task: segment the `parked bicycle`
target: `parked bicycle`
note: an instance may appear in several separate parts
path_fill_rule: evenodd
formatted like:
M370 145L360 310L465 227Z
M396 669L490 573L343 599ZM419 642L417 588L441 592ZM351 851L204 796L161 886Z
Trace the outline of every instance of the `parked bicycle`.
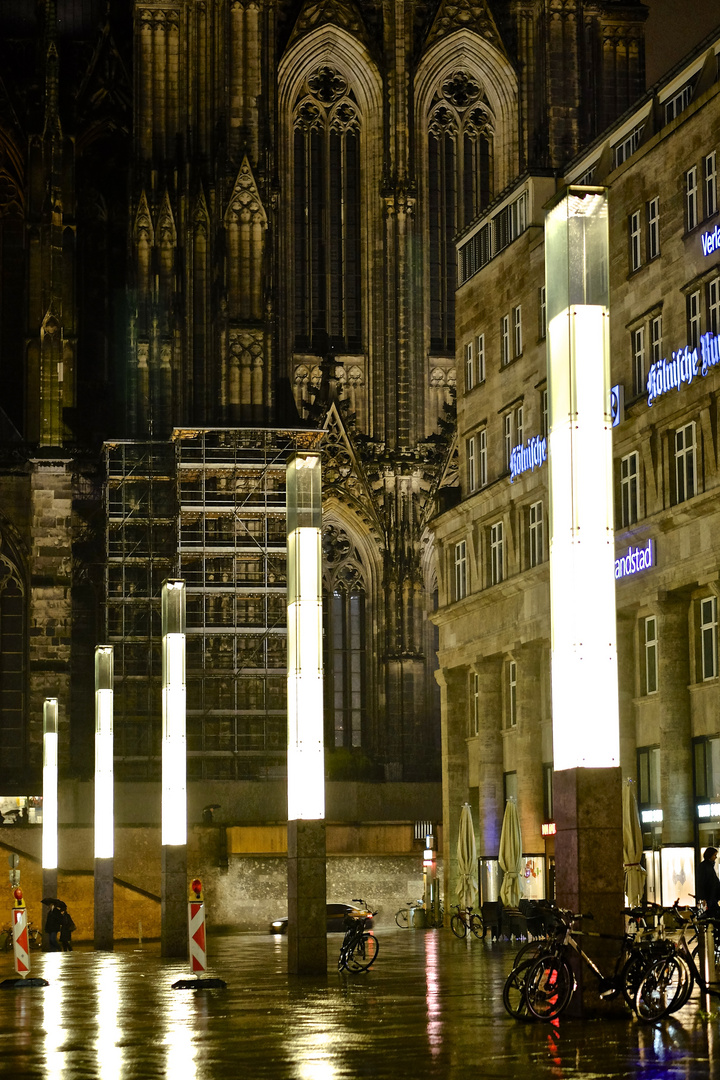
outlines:
M677 1011L687 1003L696 984L702 993L720 997L720 989L709 985L699 965L699 935L704 933L708 924L712 925L714 931L716 960L718 955L717 939L720 934L720 925L712 920L705 920L692 908L681 909L678 901L667 910L672 916L679 931L673 955L658 963L646 972L637 989L635 1001L636 1012L641 1020L654 1022Z
M459 938L465 938L469 932L479 939L483 939L486 933L486 929L481 913L473 912L472 905L464 909L457 905L452 905L457 911L451 916L450 927L453 933Z
M345 932L338 961L338 970L354 972L367 970L375 961L379 948L379 942L372 932L367 929L368 916L353 917L346 916L344 922ZM362 899L352 901L367 909L368 905ZM378 912L374 911L370 913L373 917Z
M41 949L42 945L42 931L31 922L28 922L28 940L31 949ZM13 947L13 930L12 926L5 926L0 932L3 935L1 948L5 951L12 951Z
M396 912L395 917L396 924L401 928L408 928L413 921L413 914L417 909L424 910L424 903L420 900L414 901L408 899L406 907L402 907Z

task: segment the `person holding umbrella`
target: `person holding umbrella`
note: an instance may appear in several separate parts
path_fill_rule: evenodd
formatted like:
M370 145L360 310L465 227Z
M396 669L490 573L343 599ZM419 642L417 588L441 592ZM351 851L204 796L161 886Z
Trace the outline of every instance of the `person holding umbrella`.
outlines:
M61 951L61 946L58 941L58 935L62 929L63 925L63 913L66 907L64 902L56 898L43 898L41 902L49 908L45 924L45 933L48 935L50 951Z

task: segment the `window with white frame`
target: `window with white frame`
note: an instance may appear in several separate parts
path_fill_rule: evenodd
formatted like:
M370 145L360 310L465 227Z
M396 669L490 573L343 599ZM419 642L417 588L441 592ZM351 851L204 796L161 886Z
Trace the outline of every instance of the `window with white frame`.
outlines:
M455 589L455 600L459 601L466 597L467 593L467 554L466 541L463 540L455 544L454 553Z
M686 172L686 189L685 193L686 215L686 223L687 231L690 231L696 227L698 223L698 209L697 168L698 167L694 166Z
M514 349L514 356L518 357L522 355L523 347L522 324L522 309L520 304L512 309Z
M662 359L663 340L662 327L662 315L654 316L650 321L651 360L654 364Z
M517 661L511 660L507 664L508 680L507 717L507 727L515 727L517 723Z
M707 287L708 327L709 331L716 335L720 333L720 277L716 277L709 282Z
M474 385L474 376L475 372L473 342L468 342L465 346L465 388L467 392L472 389Z
M634 451L622 458L620 464L621 519L622 528L626 528L638 521L638 491L639 457L638 452Z
M506 413L503 418L504 426L504 436L505 464L509 469L511 455L513 447L512 413Z
M515 445L522 445L524 437L523 405L518 405L515 410Z
M717 210L717 173L716 152L714 151L704 158L704 182L705 204L705 217L713 216Z
M644 124L641 124L626 136L624 140L613 147L614 163L614 168L620 165L635 152L639 144L644 128Z
M487 483L487 430L484 428L478 431L476 436L477 442L477 453L478 461L477 465L478 483L479 487L484 487Z
M658 646L657 619L654 615L644 619L644 645L645 667L645 693L649 695L658 691Z
M510 316L507 314L501 318L501 365L506 366L510 361Z
M475 671L472 676L472 690L471 688L472 699L470 723L470 736L476 736L479 734L480 720L480 675Z
M631 271L635 271L640 268L642 260L641 245L641 211L637 210L630 215L629 220L630 265Z
M694 497L696 488L696 425L694 420L674 432L675 460L675 489L676 503L680 503Z
M542 285L539 290L539 333L541 339L545 339L547 332L547 316L546 293L546 286Z
M701 332L701 298L700 291L696 290L688 295L687 300L688 342L691 348L699 348Z
M717 676L717 598L713 596L700 600L700 627L701 665L702 681L713 679Z
M633 386L635 395L639 395L643 393L645 388L645 375L646 369L645 346L645 327L641 326L631 331L632 349L633 373Z
M658 256L660 252L659 231L659 198L655 197L647 203L647 254L648 260L652 260Z
M466 441L467 477L468 488L469 492L474 492L478 486L477 467L477 451L476 436L471 436Z
M484 334L478 335L476 340L477 362L477 380L478 384L485 382L485 339Z
M529 564L531 568L537 566L544 560L544 525L543 504L541 500L530 505L528 513L529 549Z
M504 539L503 522L497 522L490 527L490 581L491 585L498 584L504 580Z
M541 392L541 433L543 438L547 438L549 431L548 395L548 388L544 388Z
M677 117L689 104L692 98L692 84L687 84L671 98L665 104L665 122L668 123Z

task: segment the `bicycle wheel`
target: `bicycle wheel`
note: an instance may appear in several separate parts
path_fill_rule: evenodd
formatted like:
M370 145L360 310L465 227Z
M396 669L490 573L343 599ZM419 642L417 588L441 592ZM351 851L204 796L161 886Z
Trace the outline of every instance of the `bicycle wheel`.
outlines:
M347 962L346 967L351 971L356 971L367 970L374 962L377 956L379 949L379 942L372 933L363 933L362 937L348 953Z
M395 918L396 924L401 928L409 928L409 908L402 908L396 913Z
M463 917L458 914L453 914L450 923L450 928L455 936L462 939L467 935L467 926Z
M29 944L31 949L41 950L42 946L42 935L40 931L36 929L30 929L28 933Z
M538 1019L548 1021L558 1016L567 1006L574 991L574 978L569 966L563 959L552 956L544 956L532 964L525 979L525 996L529 1012Z
M536 961L532 958L524 961L519 965L514 967L507 978L503 988L503 1004L507 1012L516 1019L527 1021L534 1019L528 1010L525 992L525 980L528 973Z
M543 938L527 942L521 947L516 955L512 966L516 968L522 963L529 960L536 960L550 951L551 945L548 939Z
M672 1011L677 997L683 990L690 971L677 955L657 961L648 971L640 984L635 999L635 1011L641 1021L651 1022L662 1018Z
M473 913L470 917L470 929L471 931L477 939L484 939L486 932L486 927L481 915L477 913Z

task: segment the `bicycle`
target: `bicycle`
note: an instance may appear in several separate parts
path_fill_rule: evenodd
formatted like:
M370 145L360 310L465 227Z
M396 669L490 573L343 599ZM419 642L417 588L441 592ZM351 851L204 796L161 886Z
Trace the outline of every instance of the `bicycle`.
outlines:
M636 992L635 1007L639 1019L652 1022L674 1013L684 1006L690 997L696 983L703 994L720 997L720 990L710 986L698 967L698 936L704 923L711 922L716 932L715 955L718 956L717 937L720 927L714 920L704 920L691 908L686 908L684 917L680 912L678 900L672 907L665 910L672 914L680 931L674 954L663 962L656 963L645 975ZM687 927L692 927L694 933L689 941L686 933ZM695 948L690 948L695 941Z
M338 968L340 972L347 970L351 972L365 971L375 962L379 949L379 942L372 932L366 929L369 916L353 917L346 915L344 922L345 932L338 961ZM362 900L353 900L367 909L367 904ZM373 917L378 912L374 911L370 913Z
M32 922L28 922L28 940L30 948L38 950L42 949L42 932ZM5 926L0 932L5 935L3 940L2 949L9 952L13 950L13 930L12 926Z
M473 912L472 905L463 910L459 905L453 905L457 912L451 916L450 927L454 935L459 938L465 938L469 931L478 939L484 939L486 932L486 928L481 914Z
M396 912L395 917L396 924L401 928L409 928L411 921L411 913L418 909L424 910L424 905L422 901L418 901L408 900L406 907L401 908Z

